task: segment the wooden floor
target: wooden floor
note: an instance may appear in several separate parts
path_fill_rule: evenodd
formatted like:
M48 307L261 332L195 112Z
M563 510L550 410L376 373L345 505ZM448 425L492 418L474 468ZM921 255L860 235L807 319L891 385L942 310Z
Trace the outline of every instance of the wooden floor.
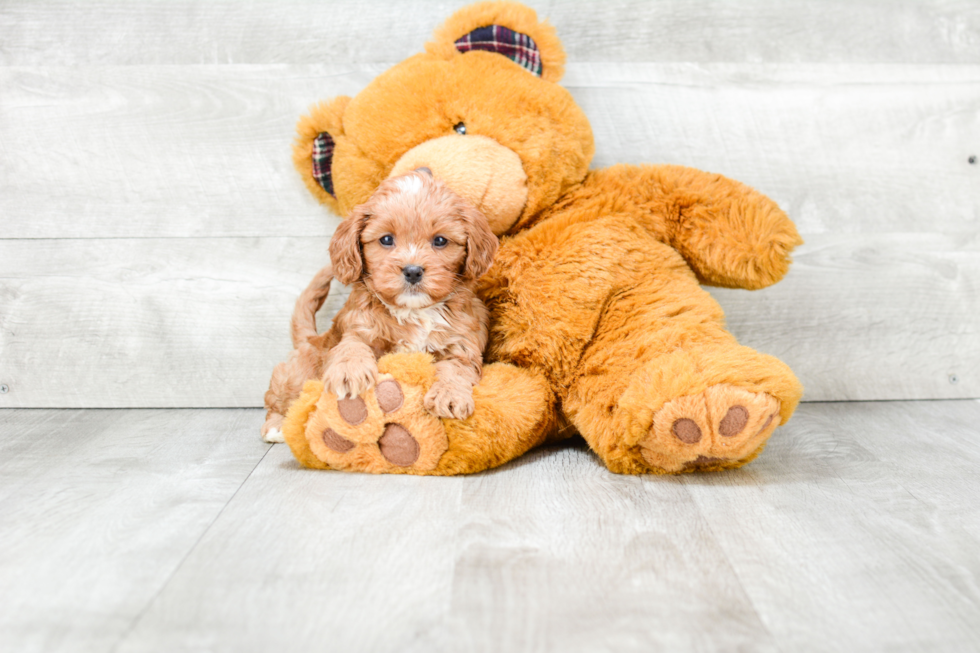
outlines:
M502 469L470 477L432 478L363 475L300 470L284 445L267 446L256 436L262 413L254 409L129 410L6 409L0 412L0 645L2 651L587 651L716 650L849 651L865 650L980 651L980 400L955 401L805 404L759 459L743 470L711 475L642 478L611 475L582 444L542 449Z

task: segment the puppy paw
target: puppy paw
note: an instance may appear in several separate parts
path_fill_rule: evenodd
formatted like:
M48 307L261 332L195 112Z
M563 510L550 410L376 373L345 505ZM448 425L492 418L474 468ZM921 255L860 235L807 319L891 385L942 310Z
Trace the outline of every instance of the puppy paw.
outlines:
M442 418L463 419L467 418L473 414L475 406L471 387L463 388L447 383L437 381L431 388L424 398L424 407L435 416Z
M353 398L357 397L374 386L378 371L376 360L372 358L368 360L341 360L330 365L324 374L323 381L326 390L341 398Z
M283 434L280 429L274 428L266 432L263 436L264 441L268 443L284 443L285 439Z
M264 441L268 443L282 443L285 441L281 429L283 421L283 415L276 413L272 413L267 418L260 431Z

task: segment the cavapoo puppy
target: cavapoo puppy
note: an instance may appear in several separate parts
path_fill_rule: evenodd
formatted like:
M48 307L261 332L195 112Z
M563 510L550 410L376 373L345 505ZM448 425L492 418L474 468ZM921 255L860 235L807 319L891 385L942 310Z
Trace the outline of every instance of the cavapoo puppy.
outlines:
M366 203L357 207L335 232L329 247L331 264L319 271L297 301L290 328L295 349L288 360L275 368L265 399L268 415L261 432L267 441L282 441L280 426L290 404L298 397L306 380L322 378L326 389L340 397L355 397L372 387L378 374L377 359L386 353L424 351L434 355L437 379L423 401L427 410L439 417L463 419L474 411L472 389L482 376L482 358L488 335L488 312L473 290L477 279L491 267L498 243L484 215L422 168L414 172L384 181ZM335 317L330 330L318 336L314 314L323 305L334 277L352 289L349 298Z

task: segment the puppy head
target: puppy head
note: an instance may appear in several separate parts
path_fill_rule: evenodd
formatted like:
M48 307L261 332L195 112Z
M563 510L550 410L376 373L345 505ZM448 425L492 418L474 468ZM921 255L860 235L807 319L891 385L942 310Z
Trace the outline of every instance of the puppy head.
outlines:
M342 283L350 284L361 278L368 288L388 305L405 308L423 308L446 299L460 283L472 283L490 268L498 244L484 215L433 177L425 168L386 180L366 203L355 208L351 216L338 227L329 246L334 273Z

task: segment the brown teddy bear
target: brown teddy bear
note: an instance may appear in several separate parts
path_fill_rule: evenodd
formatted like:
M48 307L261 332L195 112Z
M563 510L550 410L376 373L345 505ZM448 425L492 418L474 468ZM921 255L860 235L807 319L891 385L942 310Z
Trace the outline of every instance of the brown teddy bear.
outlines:
M493 266L477 289L490 311L491 323L483 378L474 389L475 413L465 420L439 420L425 411L422 400L435 377L429 355L396 353L380 360L378 385L357 399L341 401L310 380L283 424L283 434L297 459L306 466L357 471L445 475L478 472L510 461L536 446L580 434L611 471L619 473L672 473L740 467L758 455L775 428L791 418L803 391L792 371L779 360L739 345L725 328L723 311L700 284L756 289L778 282L788 270L790 251L802 241L792 223L770 198L718 174L672 165L619 166L589 171L594 145L590 124L571 96L559 83L565 55L555 32L530 9L512 2L487 2L461 9L439 28L425 50L378 76L354 98L338 97L315 106L300 122L293 160L313 195L342 216L366 200L383 179L423 167L485 212L501 244Z

